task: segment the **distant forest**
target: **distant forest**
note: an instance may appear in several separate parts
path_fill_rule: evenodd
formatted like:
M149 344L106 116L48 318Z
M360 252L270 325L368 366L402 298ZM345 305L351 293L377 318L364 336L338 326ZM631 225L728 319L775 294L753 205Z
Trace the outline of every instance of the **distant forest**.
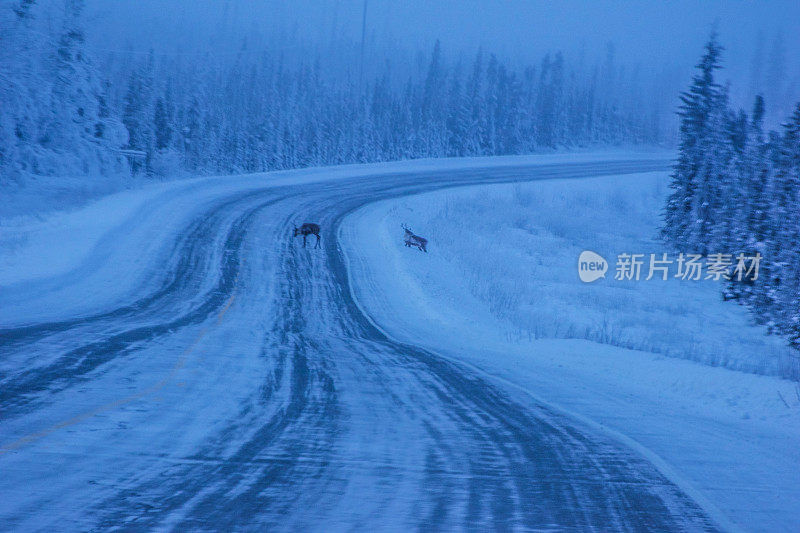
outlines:
M722 47L713 34L706 46L689 89L681 95L679 157L672 173L671 194L665 207L663 235L677 250L697 254L724 254L736 266L738 256L753 257L757 254L762 257L757 279L741 281L734 275L723 292L726 298L739 300L751 308L758 323L765 324L771 331L787 335L794 346L800 347L800 102L778 131L764 131L765 101L761 96L755 96L751 113L732 108L728 99L729 88L715 80L721 65Z
M93 58L85 43L82 0L68 0L58 30L42 31L36 0L18 0L0 9L0 175L14 179L28 175L75 175L138 174L153 175L242 173L313 166L431 157L516 154L595 146L673 143L675 135L668 125L675 123L661 98L653 98L653 80L643 81L638 70L616 64L612 48L594 65L583 59L570 62L559 52L545 55L536 65L507 65L487 49L469 58L447 58L438 42L429 50L390 61L362 73L356 53L345 59L309 47L302 53L284 51L301 45L287 42L275 50L242 42L240 53L222 60L209 55L113 53Z

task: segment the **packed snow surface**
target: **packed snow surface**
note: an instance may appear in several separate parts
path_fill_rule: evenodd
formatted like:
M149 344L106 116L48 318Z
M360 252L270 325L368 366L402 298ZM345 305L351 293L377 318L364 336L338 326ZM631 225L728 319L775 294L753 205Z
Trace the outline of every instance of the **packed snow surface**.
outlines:
M731 356L709 367L700 347L681 356L686 343L644 335L657 321L641 317L642 299L622 299L608 279L590 288L576 285L574 235L582 220L607 220L618 207L598 199L613 193L654 203L657 177L640 173L666 169L670 156L634 152L579 155L421 161L190 180L122 192L72 210L39 218L4 218L0 242L0 522L4 529L68 530L106 527L204 529L460 529L464 528L709 530L724 529L797 529L798 492L790 483L797 466L797 398L790 382L731 369L773 373L770 356L745 358L744 342L781 357L781 346L747 326L745 311L730 303L698 342L717 343L730 332ZM634 207L629 230L606 243L635 245L654 226ZM321 224L323 249L302 248L291 227L306 221ZM431 240L428 255L402 246L401 221ZM492 285L491 272L498 267L521 292L520 299L492 303L491 293L508 294L508 285ZM561 246L532 229L565 217ZM517 234L503 230L503 216L529 212ZM541 263L539 296L527 270L530 256ZM702 301L716 306L710 287L694 296L687 317ZM681 284L664 284L659 295L674 303ZM596 313L616 300L605 312L613 329L596 328ZM506 199L516 194L537 198L525 209ZM482 224L477 217L493 201L496 214ZM569 258L572 273L547 266ZM675 331L691 331L692 320L683 318ZM452 202L451 214L443 217L440 202ZM472 185L481 188L453 193L452 187ZM542 250L519 248L529 238ZM470 254L458 242L475 245Z
M646 282L647 264L639 281L614 279L617 253L670 254L657 239L660 210L667 191L668 176L662 172L505 185L482 185L415 195L369 204L346 219L340 233L349 258L354 294L367 314L394 339L427 347L454 360L467 363L577 417L594 421L637 448L642 446L668 464L673 479L746 530L789 531L800 528L800 492L796 474L800 459L800 390L796 382L776 378L797 362L797 354L779 338L766 336L764 328L754 326L746 308L721 300L720 282L654 278ZM597 251L611 263L606 277L588 285L579 280L577 259L583 250ZM428 255L403 246L401 223L429 239Z

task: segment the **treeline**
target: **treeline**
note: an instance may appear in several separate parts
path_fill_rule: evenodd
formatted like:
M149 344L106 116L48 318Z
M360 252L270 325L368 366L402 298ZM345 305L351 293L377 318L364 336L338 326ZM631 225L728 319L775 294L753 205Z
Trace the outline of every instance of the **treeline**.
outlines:
M176 154L185 168L202 172L248 172L321 165L430 157L513 154L594 144L653 143L660 141L657 118L632 105L623 105L624 88L600 92L594 77L583 81L572 76L561 54L545 57L540 64L517 73L510 70L493 55L479 52L468 69L446 66L437 42L423 76L411 77L398 89L386 71L361 89L322 75L318 60L290 69L280 58L265 54L252 64L237 60L232 66L198 71L197 67L171 58L156 66L151 58L130 72L125 95L119 109L130 136L129 148L146 152L149 160L164 152Z
M764 99L757 95L751 114L731 109L728 100L728 89L715 81L715 73L720 67L720 56L723 49L712 34L689 89L681 95L679 157L672 173L671 192L665 209L663 236L680 251L700 254L717 253L732 254L734 263L737 255L762 256L757 279L751 283L738 281L735 275L725 290L725 296L739 299L751 308L757 321L768 326L771 331L787 335L795 346L800 346L800 103L779 131L763 131Z
M37 20L43 9L33 0L21 0L0 5L0 180L17 179L26 175L92 175L123 174L129 172L126 162L118 151L127 143L128 136L116 110L110 106L107 97L108 84L103 82L85 50L82 15L83 5L82 0L66 0L61 24L56 31L49 30L49 25Z
M616 65L612 53L592 67L581 60L571 65L561 53L548 54L535 66L512 68L490 53L480 52L468 61L446 60L438 43L420 61L400 60L371 71L363 78L349 75L359 67L351 64L347 76L326 66L326 54L317 51L302 58L243 46L241 54L223 62L196 55L115 55L103 59L101 70L89 59L81 26L82 0L67 0L65 22L58 35L45 38L33 25L35 0L19 0L3 16L1 70L4 106L0 110L0 168L6 174L35 174L133 172L148 174L253 172L309 166L429 157L516 154L592 145L655 144L665 140L660 109L654 98L645 98L645 83L636 71Z

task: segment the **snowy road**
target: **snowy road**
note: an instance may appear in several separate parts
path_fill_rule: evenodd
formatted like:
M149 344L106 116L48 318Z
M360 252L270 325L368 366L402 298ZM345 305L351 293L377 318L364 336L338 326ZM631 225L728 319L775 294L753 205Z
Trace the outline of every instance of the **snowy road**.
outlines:
M347 214L371 201L458 185L630 173L665 169L664 159L634 159L395 172L289 185L251 179L167 190L139 208L129 221L101 240L83 263L67 272L7 285L0 293L0 529L73 530L118 525L130 528L265 529L492 529L713 530L717 528L700 507L636 453L488 378L421 348L392 341L375 328L352 299L344 256L336 241L337 226ZM322 249L305 248L290 236L293 222L315 221L322 225ZM138 261L119 264L133 250L142 250Z

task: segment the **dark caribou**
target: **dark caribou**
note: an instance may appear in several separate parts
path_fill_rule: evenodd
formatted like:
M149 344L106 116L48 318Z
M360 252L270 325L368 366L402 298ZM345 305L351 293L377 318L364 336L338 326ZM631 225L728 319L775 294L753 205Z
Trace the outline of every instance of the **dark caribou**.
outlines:
M294 236L303 235L303 246L305 249L307 236L311 234L315 235L317 239L315 247L316 248L320 247L320 225L313 223L305 223L299 228L294 225Z
M426 248L428 240L424 238L413 233L409 227L402 223L402 227L405 232L405 238L404 242L406 247L416 246L419 250L428 253Z

